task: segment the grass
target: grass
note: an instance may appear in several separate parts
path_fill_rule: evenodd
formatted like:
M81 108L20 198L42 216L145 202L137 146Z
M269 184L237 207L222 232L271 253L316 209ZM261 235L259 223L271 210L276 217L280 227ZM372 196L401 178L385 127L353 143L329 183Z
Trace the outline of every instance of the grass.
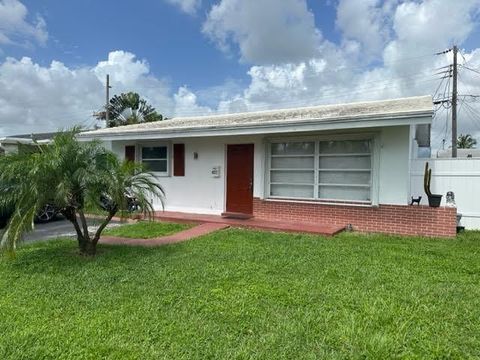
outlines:
M191 225L185 224L174 223L164 222L157 222L141 221L134 224L120 226L118 227L113 227L104 231L104 235L117 236L117 237L132 238L149 239L169 235L191 228Z
M468 233L455 239L431 239L360 235L347 233L331 238L304 235L278 234L231 229L214 233L193 241L149 249L102 245L95 259L78 257L74 241L62 240L39 243L23 247L15 260L0 259L0 359L222 359L413 358L422 359L480 358L480 233Z
M85 210L85 214L103 217L107 217L108 216L108 212L98 207L92 206L87 206ZM119 210L116 215L116 217L133 218L139 215L142 215L142 212L138 211L128 212L130 211L123 210Z

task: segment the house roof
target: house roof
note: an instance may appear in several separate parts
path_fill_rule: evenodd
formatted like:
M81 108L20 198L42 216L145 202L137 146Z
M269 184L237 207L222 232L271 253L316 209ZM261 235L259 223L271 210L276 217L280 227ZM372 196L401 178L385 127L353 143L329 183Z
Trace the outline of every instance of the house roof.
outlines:
M58 134L58 132L50 132L46 133L38 133L24 134L8 136L6 138L24 139L28 139L37 141L42 140L49 140L53 139L54 136Z
M0 138L0 145L5 144L15 145L22 144L34 144L35 142L42 143L49 143L58 132L51 132L49 133L37 133L29 134L13 135Z
M288 109L190 117L179 117L157 122L146 123L88 131L79 135L80 139L100 138L111 139L158 138L246 134L271 133L298 131L326 130L330 129L387 126L410 124L423 124L430 123L433 112L433 105L431 96L420 96L399 99L306 107Z

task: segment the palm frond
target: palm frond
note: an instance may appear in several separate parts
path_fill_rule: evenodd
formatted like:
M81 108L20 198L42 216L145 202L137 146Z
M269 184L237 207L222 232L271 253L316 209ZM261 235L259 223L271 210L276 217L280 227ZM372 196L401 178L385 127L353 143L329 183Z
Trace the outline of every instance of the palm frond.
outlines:
M156 112L155 108L147 103L146 99L142 99L138 93L128 92L113 96L110 100L108 107L109 119L108 127L113 127L146 122L159 121L163 120L163 116ZM106 120L106 111L99 111L95 116L100 120Z
M17 245L22 239L24 233L32 230L34 225L33 224L36 212L37 212L37 207L34 206L27 201L27 202L17 207L15 211L10 219L7 227L2 237L0 244L0 249L8 254L13 255L15 252Z
M100 142L78 142L75 137L78 133L78 129L57 134L50 145L34 153L4 156L0 158L0 209L10 207L15 209L1 241L1 249L12 253L22 238L23 233L32 229L36 211L46 204L53 205L62 212L75 227L79 245L89 242L95 246L103 229L119 209L127 209L128 202L125 195L128 193L135 198L145 215L151 217L154 212L154 200L159 198L162 205L165 194L154 175L146 171L143 166L129 162L120 163L114 153L105 149ZM112 200L113 204L100 228L92 239L86 228L86 221L84 215L86 204L99 204L101 196L107 196Z

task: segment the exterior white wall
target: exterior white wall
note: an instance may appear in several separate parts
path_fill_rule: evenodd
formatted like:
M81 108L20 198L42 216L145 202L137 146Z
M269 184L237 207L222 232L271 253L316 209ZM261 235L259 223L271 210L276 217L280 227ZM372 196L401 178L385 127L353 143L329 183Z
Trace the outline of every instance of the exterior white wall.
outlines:
M160 140L139 142L131 141L119 141L105 142L105 146L115 152L120 158L124 159L124 148L128 145L168 145L170 151L169 156L172 160L172 144L177 143L185 143L185 177L174 177L172 173L172 161L169 165L170 172L168 176L157 177L166 194L165 210L209 214L221 214L225 208L225 196L226 144L232 144L253 143L255 147L254 162L254 197L264 198L265 178L265 156L266 144L269 137L264 135L254 136L211 137L197 138L180 138L169 141ZM374 182L378 188L378 198L380 204L394 204L407 205L409 196L409 126L398 126L394 127L374 129L373 133L376 133L377 153L375 157L376 178ZM221 166L220 177L216 178L211 175L211 169L216 166ZM140 155L140 148L136 147L137 161ZM157 201L156 208L161 209L161 204ZM198 159L194 159L194 152L198 153ZM373 129L363 130L371 133Z
M432 170L431 191L436 194L443 194L442 207L446 202L446 194L449 190L454 192L458 213L462 214L461 224L468 229L480 229L480 159L418 159L412 161L411 184L412 196L416 197L422 196L422 204L428 204L428 200L423 188L425 162L429 161L429 165Z
M218 137L186 139L175 139L175 141L151 141L137 143L148 145L169 145L169 156L172 160L172 143L185 143L185 177L174 177L172 163L170 162L170 174L166 176L159 176L158 180L165 192L166 196L164 204L167 211L178 211L194 213L215 214L221 214L225 208L225 192L226 144L251 143L255 144L254 169L254 196L261 196L260 192L263 188L263 148L262 137L236 137L232 138ZM137 145L133 142L121 142L112 142L112 149L120 158L124 158L124 146L129 145ZM216 178L211 173L212 168L220 165L220 177ZM161 210L161 203L157 201L155 207ZM137 160L141 150L137 148ZM198 153L198 158L194 159L194 152Z
M379 184L379 204L383 204L404 205L408 203L409 193L409 160L410 138L410 126L402 126L398 127L390 127L381 129L380 143L380 149Z
M19 152L18 151L18 145L16 144L2 144L2 148L4 149L5 153L6 154L10 154Z

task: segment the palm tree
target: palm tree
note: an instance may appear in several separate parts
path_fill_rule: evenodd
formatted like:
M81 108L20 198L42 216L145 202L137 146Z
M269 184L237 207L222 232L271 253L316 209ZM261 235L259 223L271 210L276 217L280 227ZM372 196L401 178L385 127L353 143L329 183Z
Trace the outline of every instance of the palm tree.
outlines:
M477 143L476 139L475 139L469 134L464 134L466 135L461 134L460 135L457 140L457 148L462 149L468 149L475 148L475 147Z
M110 99L110 102L108 107L109 119L107 127L114 127L139 123L146 122L160 121L163 120L163 116L156 112L155 108L150 105L143 99L141 99L139 93L129 92L116 95ZM102 111L94 115L98 120L106 120L106 111Z
M98 142L80 142L75 139L79 129L69 131L58 134L49 146L39 146L39 152L8 155L0 158L0 209L14 206L14 210L0 242L1 249L13 254L24 233L33 229L33 220L38 210L47 203L54 204L63 216L71 222L76 232L80 253L86 255L94 255L102 232L119 210L127 208L126 192L135 197L146 218L151 216L154 211L151 198L159 198L163 205L164 192L151 173L145 171L141 165L129 162L121 163L113 153L107 150ZM85 214L86 203L100 206L100 197L109 197L111 205L97 230L90 234Z

